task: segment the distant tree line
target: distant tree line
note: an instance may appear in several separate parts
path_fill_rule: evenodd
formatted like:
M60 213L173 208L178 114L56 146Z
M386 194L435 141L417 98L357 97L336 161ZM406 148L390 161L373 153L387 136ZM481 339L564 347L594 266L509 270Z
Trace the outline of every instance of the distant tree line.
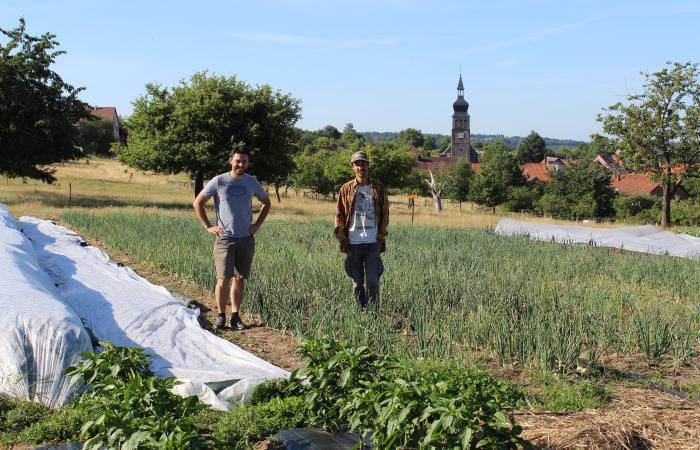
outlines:
M501 141L509 147L513 149L517 148L525 137L515 136L507 136L499 134L485 134L473 133L470 135L473 146L480 143L482 148L485 143ZM359 133L369 142L375 144L385 142L393 141L399 138L399 132L386 132L364 131ZM561 147L575 147L587 143L583 141L568 139L560 139L543 137L546 147L552 149L557 149ZM445 145L438 145L439 150L444 150L450 142L450 136L439 134L426 134L423 135L430 138L434 143L445 143Z
M520 211L525 210L567 218L596 217L622 217L632 220L649 220L660 215L660 224L700 223L700 83L697 63L670 63L660 71L645 75L644 91L604 109L598 117L606 136L594 136L591 142L542 138L535 130L525 137L472 134L473 145L480 153L480 168L475 172L468 160L430 174L416 169L416 157L408 149L414 146L421 155L431 155L449 146L449 136L423 133L412 127L394 133L358 132L350 122L341 131L330 125L312 132L294 127L301 114L300 101L267 85L251 86L233 76L215 76L199 71L173 88L149 83L144 94L134 101L134 113L125 120L130 140L129 146L113 148L120 160L134 168L162 173L186 172L194 181L195 196L209 178L228 169L227 154L232 145L243 142L252 150L251 172L273 188L280 202L280 187L306 189L322 195L333 195L342 183L352 178L349 161L351 152L365 150L370 155L371 175L385 182L393 193L408 192L435 196L434 186L440 186L440 195L458 202L471 201L484 207ZM24 19L20 19L17 29L0 29L0 122L0 173L8 177L30 177L50 182L55 179L47 165L83 156L85 150L105 154L108 140L106 123L92 120L87 105L77 98L82 89L67 84L50 68L62 51L55 50L59 44L50 32L38 37L27 34ZM611 172L591 161L600 152L617 153L624 163L620 170L647 174L664 188L661 200L642 195L620 196L611 189ZM540 161L551 154L573 161L559 170L549 171L550 181L546 183L524 179L519 165ZM677 203L673 198L681 181L693 200Z

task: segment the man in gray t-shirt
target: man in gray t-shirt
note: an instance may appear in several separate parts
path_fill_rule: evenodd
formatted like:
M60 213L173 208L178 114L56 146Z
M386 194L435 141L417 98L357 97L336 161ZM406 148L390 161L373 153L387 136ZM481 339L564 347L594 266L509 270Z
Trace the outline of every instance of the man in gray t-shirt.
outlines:
M215 329L223 329L226 323L225 316L227 297L231 299L232 316L230 324L232 330L240 330L246 327L238 314L242 303L245 285L245 280L249 277L255 248L254 235L265 220L271 206L270 199L256 178L246 173L249 163L249 151L241 146L237 146L231 152L229 158L231 171L214 177L197 196L193 204L197 216L208 232L216 235L213 253L217 275L215 294L219 314L215 325ZM216 225L212 226L207 216L204 205L213 196L216 215ZM252 199L253 195L263 204L256 221L252 224Z

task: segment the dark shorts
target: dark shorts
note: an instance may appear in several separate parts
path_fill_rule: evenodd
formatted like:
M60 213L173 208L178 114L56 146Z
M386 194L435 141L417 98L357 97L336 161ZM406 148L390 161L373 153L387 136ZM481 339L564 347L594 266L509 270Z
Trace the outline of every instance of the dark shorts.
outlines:
M220 235L216 237L213 249L217 279L226 279L236 277L245 279L249 278L255 249L255 241L253 236L238 238Z

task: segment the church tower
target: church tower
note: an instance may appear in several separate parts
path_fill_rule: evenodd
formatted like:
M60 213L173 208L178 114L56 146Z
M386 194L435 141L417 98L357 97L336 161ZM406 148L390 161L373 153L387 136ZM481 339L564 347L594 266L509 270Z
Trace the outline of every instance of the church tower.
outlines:
M464 88L461 73L459 79L457 88L458 94L458 98L453 104L452 126L451 143L451 156L456 157L461 157L470 158L470 162L477 162L477 156L470 144L470 117L468 113L469 104L464 98Z

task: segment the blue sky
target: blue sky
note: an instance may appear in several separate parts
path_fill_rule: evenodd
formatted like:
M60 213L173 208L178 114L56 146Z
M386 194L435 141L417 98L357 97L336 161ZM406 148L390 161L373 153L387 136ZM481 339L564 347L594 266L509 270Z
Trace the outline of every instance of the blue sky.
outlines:
M86 87L81 99L98 106L116 106L121 115L131 114L133 100L144 93L144 85L153 81L169 87L199 71L239 78L252 85L267 84L302 100L301 129L318 129L329 123L340 129L350 122L360 131L398 131L412 126L425 132L449 134L460 66L470 107L471 132L526 136L532 129L547 137L586 140L601 129L595 118L602 108L641 90L641 72L657 72L667 61L700 62L700 1L455 1L385 0L173 1L123 0L118 2L54 0L4 0L0 5L0 28L14 28L20 16L26 18L29 34L55 33L66 55L60 56L54 67L69 84Z

